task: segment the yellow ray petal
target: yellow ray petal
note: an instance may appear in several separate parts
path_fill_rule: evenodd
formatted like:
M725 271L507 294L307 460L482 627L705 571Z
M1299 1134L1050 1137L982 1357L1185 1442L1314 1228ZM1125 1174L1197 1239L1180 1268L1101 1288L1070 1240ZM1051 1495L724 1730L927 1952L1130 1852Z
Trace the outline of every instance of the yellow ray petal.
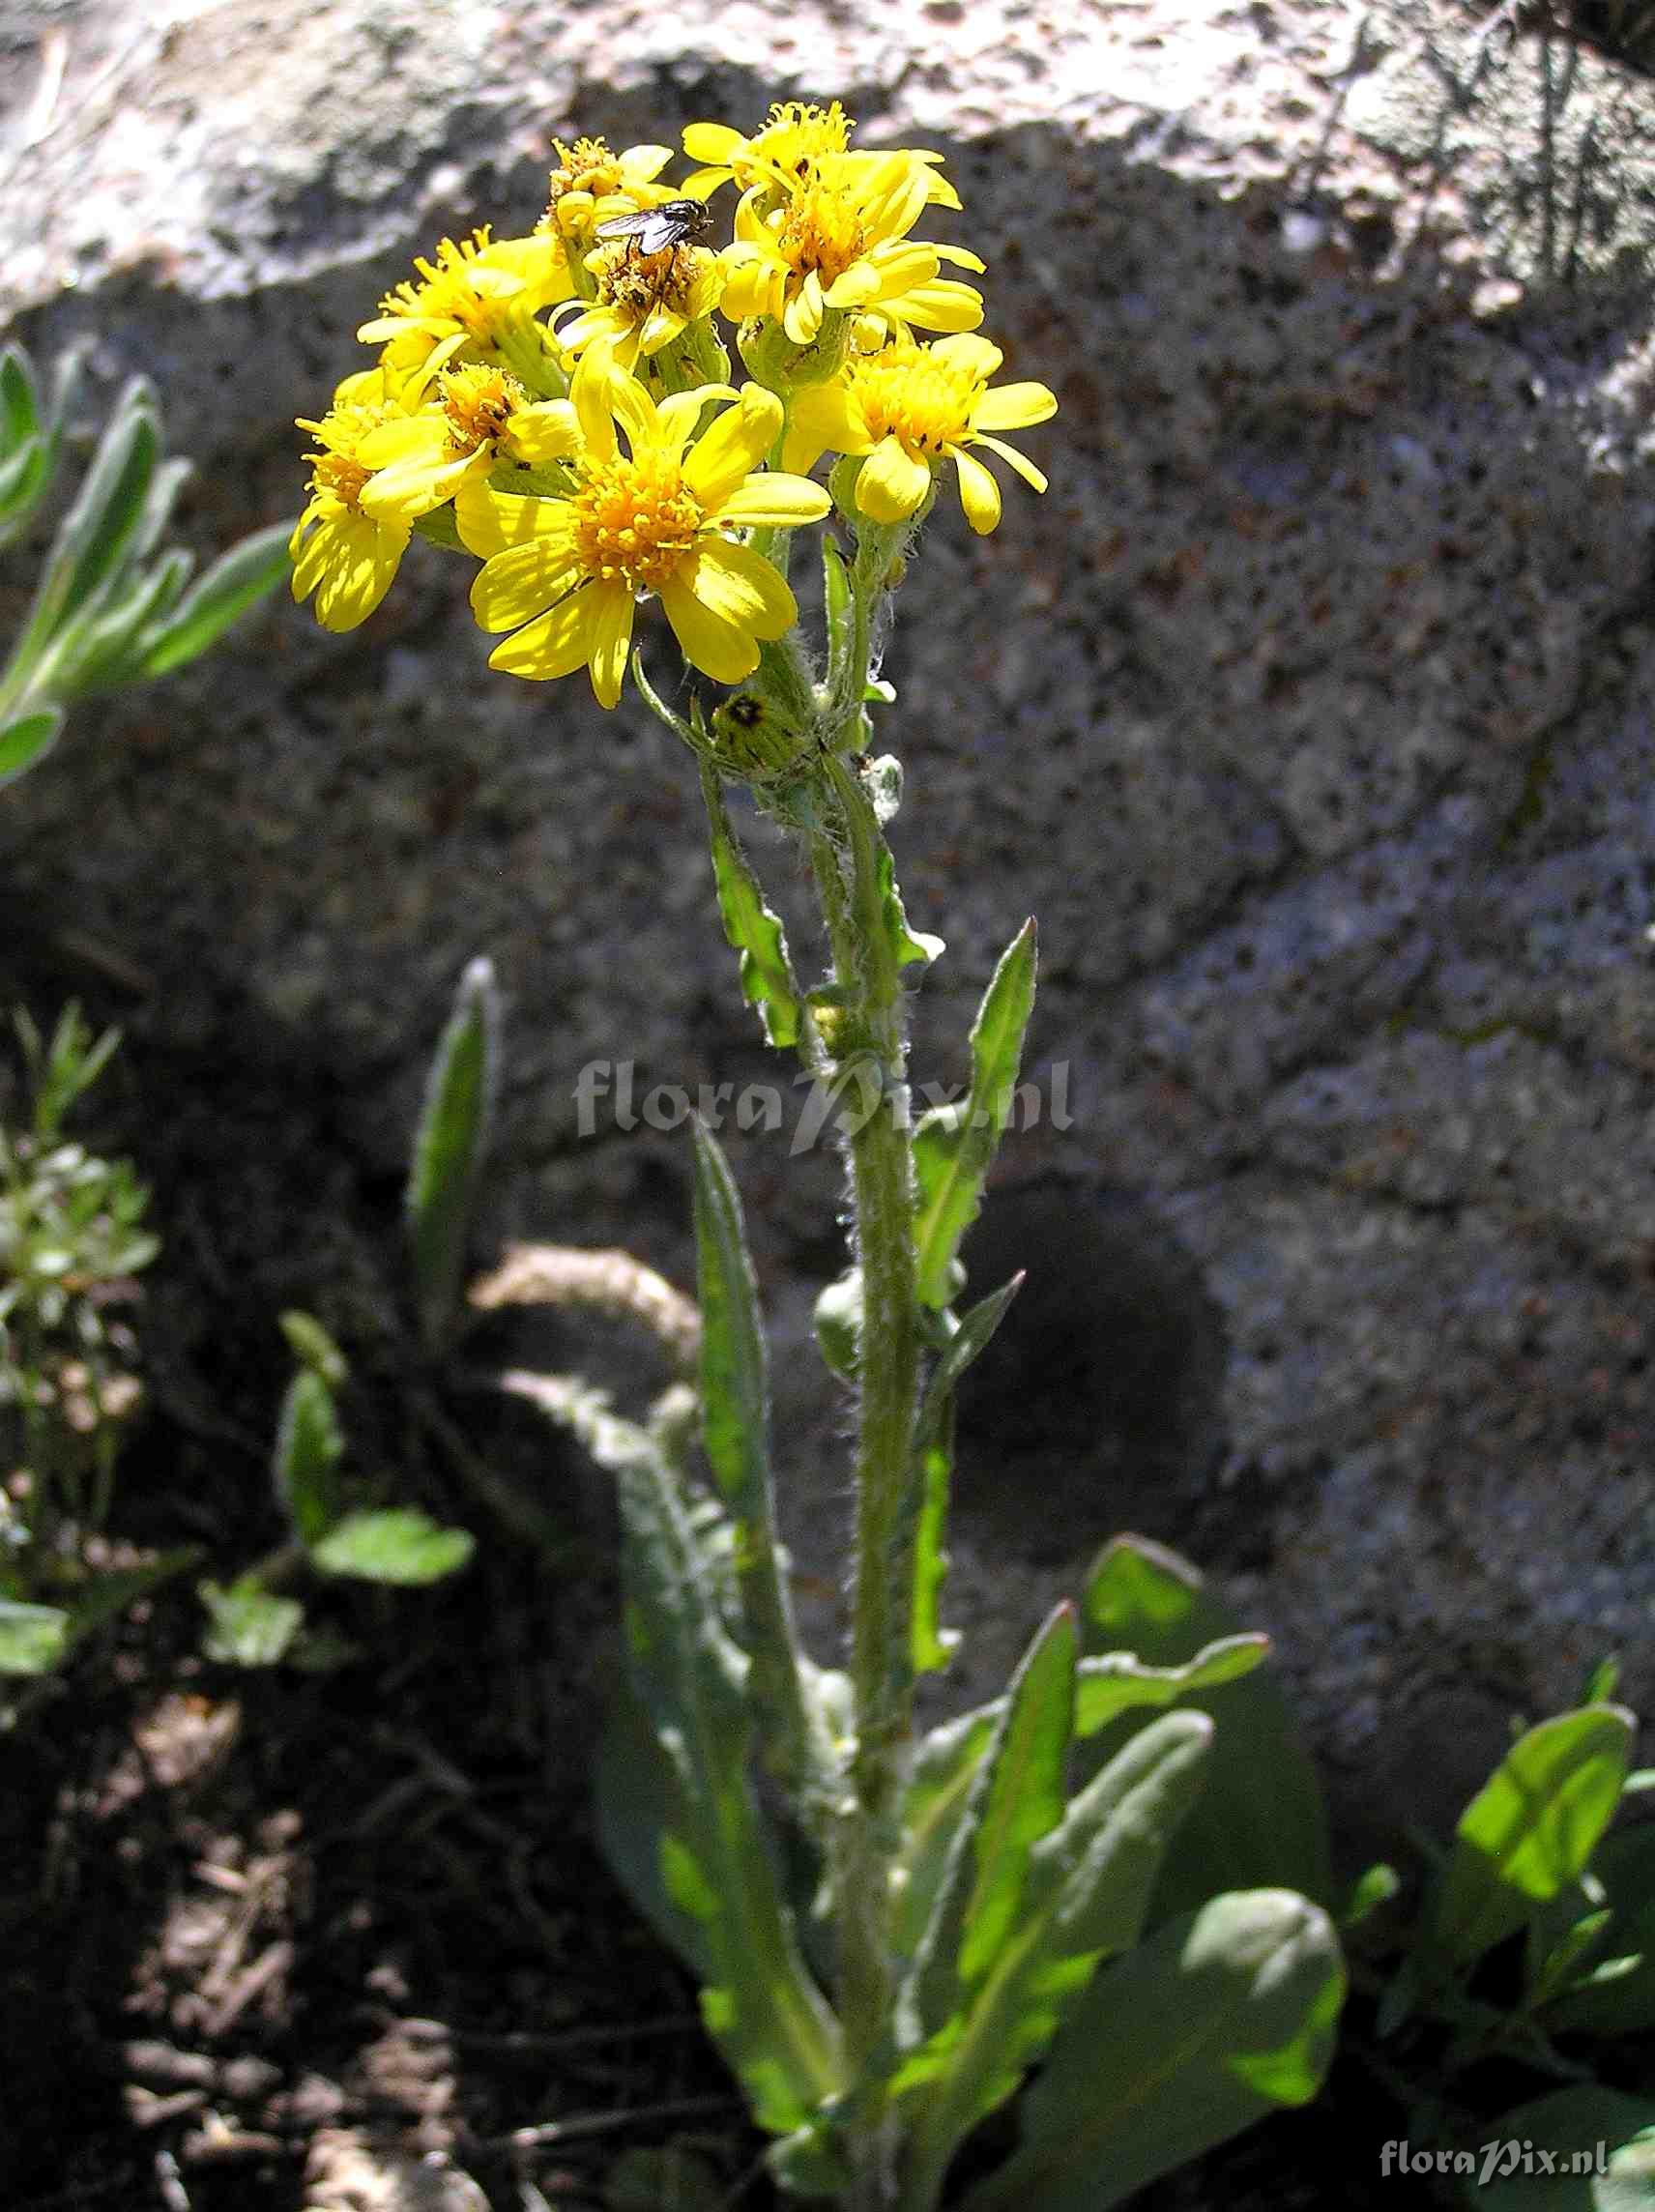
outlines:
M998 484L988 470L960 447L948 447L947 451L956 463L962 506L971 528L979 535L987 534L995 528L1001 516L1002 503Z
M915 513L927 495L932 478L927 464L911 456L894 435L886 435L864 462L857 481L856 500L858 509L875 521L893 523Z
M1046 421L1057 412L1058 402L1055 394L1044 385L1031 381L1009 384L989 390L978 402L973 412L973 422L979 428L993 430L1017 429Z
M567 674L588 661L601 618L600 602L608 588L590 583L504 641L490 655L490 666L530 679L549 679Z
M733 491L762 461L782 426L783 409L779 398L762 387L750 383L740 389L737 405L726 409L686 453L682 466L683 481L705 511L716 511Z
M1016 473L1037 492L1044 492L1048 485L1048 480L1043 472L1017 450L996 437L980 432L970 442L984 446L1003 459Z
M534 620L566 596L584 572L568 549L542 542L507 549L487 562L473 582L469 600L478 626L487 631L513 629Z
M680 573L700 603L718 618L763 638L779 637L797 620L798 604L788 585L768 560L749 548L713 538L701 540L694 561L685 564Z
M751 635L713 614L696 596L681 573L663 582L659 594L662 606L687 661L723 684L739 683L759 664L759 647Z
M573 525L569 501L561 498L504 493L493 490L480 473L463 482L455 499L455 523L463 546L484 560L511 547L542 539L566 538Z
M767 471L754 475L737 486L708 520L722 526L796 527L823 519L832 508L828 492L803 476Z
M598 584L595 589L588 660L593 689L600 705L612 709L619 701L629 650L636 600L627 589Z

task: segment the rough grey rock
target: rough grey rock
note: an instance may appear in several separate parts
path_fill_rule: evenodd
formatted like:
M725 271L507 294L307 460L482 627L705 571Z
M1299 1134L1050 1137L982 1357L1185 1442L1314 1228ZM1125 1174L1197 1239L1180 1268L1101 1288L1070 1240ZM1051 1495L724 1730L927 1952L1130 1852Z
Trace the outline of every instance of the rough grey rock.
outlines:
M919 1075L957 1075L973 997L1026 911L1040 916L1044 963L1032 1073L1067 1068L1073 1127L1026 1133L1006 1153L1001 1192L1031 1179L1036 1267L1075 1268L1097 1356L1044 1385L1060 1473L1030 1457L965 1474L952 1612L982 1630L965 1690L982 1687L1120 1511L1204 1556L1280 1643L1319 1742L1349 1765L1356 1810L1449 1811L1501 1748L1503 1713L1554 1707L1600 1650L1620 1648L1633 1703L1655 1694L1649 1297L1655 1227L1650 538L1655 109L1646 86L1539 32L1513 40L1435 0L1091 6L1081 0L913 0L901 7L590 4L450 9L435 1L14 10L0 51L14 119L0 203L1 281L17 329L43 351L88 333L106 379L146 367L203 470L193 519L204 543L298 505L291 429L353 362L355 323L438 235L533 220L552 133L668 138L697 114L756 120L772 97L842 95L872 139L945 150L1011 373L1052 383L1063 412L1028 443L1054 480L981 542L940 508L888 658L911 797L896 832L911 916L950 940L919 1001ZM375 621L344 641L276 609L203 671L91 714L0 815L7 905L36 932L136 980L128 1025L210 1055L228 1033L338 1071L337 1131L369 1175L391 1169L425 1048L464 957L491 949L513 1001L509 1226L684 1261L682 1146L648 1129L577 1138L572 1081L585 1061L635 1059L640 1099L653 1084L776 1080L740 1012L715 926L688 765L634 705L603 716L575 683L537 688L487 676L458 567L420 548ZM799 1555L828 1575L844 1514L832 1392L802 1357L812 1279L829 1271L836 1168L771 1140L736 1143L773 1309ZM1172 1380L1161 1428L1107 1384L1122 1313L1140 1311L1138 1368ZM1008 1405L1040 1365L1041 1335L996 1348ZM995 1486L1016 1479L1040 1541L1018 1558ZM39 30L67 39L62 90L38 101ZM1080 1183L1067 1251L1039 1189ZM797 908L793 863L762 833L755 846Z

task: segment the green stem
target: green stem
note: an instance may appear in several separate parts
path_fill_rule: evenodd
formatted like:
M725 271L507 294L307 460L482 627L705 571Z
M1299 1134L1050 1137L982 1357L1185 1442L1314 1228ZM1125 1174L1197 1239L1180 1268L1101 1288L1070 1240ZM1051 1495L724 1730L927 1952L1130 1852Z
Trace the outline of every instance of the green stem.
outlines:
M855 1580L851 1659L856 1742L851 1777L853 1791L837 1851L840 2004L850 2074L855 2081L888 2035L895 1988L889 1931L889 1885L898 1836L898 1803L914 1702L909 1622L913 1515L908 1499L921 1357L913 1235L915 1189L906 1071L907 1043L899 970L885 911L881 865L885 845L871 804L846 763L829 755L823 765L844 843L815 837L811 859L831 942L843 1028L839 1069L855 1067L867 1085L847 1135L864 1317L860 1339ZM865 2088L848 2133L857 2166L853 2212L875 2212L889 2201L891 2156L885 2098L878 2084Z

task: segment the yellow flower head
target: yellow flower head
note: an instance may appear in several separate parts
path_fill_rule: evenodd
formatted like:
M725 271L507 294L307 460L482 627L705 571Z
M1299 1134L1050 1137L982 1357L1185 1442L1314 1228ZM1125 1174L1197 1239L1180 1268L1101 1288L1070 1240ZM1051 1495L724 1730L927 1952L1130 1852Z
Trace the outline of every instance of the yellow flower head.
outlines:
M566 496L521 496L496 491L479 475L462 484L454 509L461 540L485 563L471 592L474 614L484 630L512 632L491 655L491 666L533 679L556 678L586 663L598 702L612 708L620 696L638 597L657 596L688 661L721 683L740 683L759 664L759 642L781 637L797 619L797 604L785 581L761 554L726 534L734 529L790 527L822 519L830 505L823 490L801 478L760 470L783 423L782 403L763 388L709 385L655 403L640 383L619 371L604 346L586 350L571 383L573 492ZM706 429L696 430L711 403L720 410Z
M648 255L628 242L613 247L600 247L586 257L585 265L596 280L596 303L582 306L555 328L558 340L568 354L579 354L596 340L608 345L619 367L631 371L640 357L652 357L677 338L691 323L711 315L719 303L726 273L719 256L702 247L681 244Z
M706 197L733 177L742 190L768 187L790 195L827 160L845 153L855 126L836 100L826 108L809 102L790 102L773 103L763 129L748 138L723 124L698 123L685 128L682 146L691 159L707 164L686 180L682 189L694 196ZM928 151L902 149L898 158L927 172L927 198L931 203L956 209L961 205L953 188L934 171L944 157Z
M409 519L369 514L361 502L372 471L360 457L363 443L401 412L382 371L372 370L348 378L338 389L328 414L318 421L300 419L299 426L310 432L322 451L311 457L310 496L290 539L293 596L298 602L315 593L315 612L324 628L341 632L358 626L378 606L392 580L412 531Z
M732 321L761 316L779 322L794 344L813 344L828 308L872 316L895 325L961 331L974 329L982 318L982 299L972 287L938 276L944 259L980 272L981 259L962 248L910 241L907 235L929 202L929 172L902 154L828 154L779 202L766 186L751 189L737 206L735 242L723 253L729 273L722 306Z
M570 298L575 288L562 241L546 233L524 239L492 241L485 226L467 241L442 240L434 260L417 259L418 280L404 281L383 299L379 316L358 329L359 339L385 345L385 364L409 381L415 398L423 385L459 354L472 361L495 362L506 356L538 309Z
M573 415L568 400L533 402L516 378L504 368L462 364L441 371L426 389L429 397L415 412L395 414L363 435L356 458L375 472L360 496L363 509L369 514L397 514L411 521L448 503L471 475L487 473L499 459L531 465L567 453L573 438Z
M1024 455L990 433L1036 424L1056 413L1057 397L1043 385L1030 381L992 388L989 382L1004 359L1000 349L978 335L956 334L928 346L901 336L870 356L852 356L834 380L797 394L782 453L786 467L806 471L825 451L866 456L856 482L856 506L872 520L892 524L916 513L930 492L935 468L947 458L955 464L963 509L973 532L993 531L1001 516L1001 493L994 477L967 448L987 447L1039 492L1048 480Z
M645 144L614 154L602 137L581 137L571 147L557 139L552 143L560 160L550 174L548 205L537 228L581 245L589 243L597 220L672 196L653 182L674 157L671 147Z

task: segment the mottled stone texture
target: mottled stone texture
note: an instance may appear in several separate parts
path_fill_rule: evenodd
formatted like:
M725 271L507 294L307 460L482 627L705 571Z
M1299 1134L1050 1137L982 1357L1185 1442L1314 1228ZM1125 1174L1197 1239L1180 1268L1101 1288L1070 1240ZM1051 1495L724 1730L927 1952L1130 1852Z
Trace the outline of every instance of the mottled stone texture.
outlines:
M772 96L843 96L870 140L942 147L968 203L952 229L989 258L990 333L1063 407L1027 445L1053 475L1043 501L1008 484L1005 525L984 542L940 507L887 658L911 796L896 833L912 918L950 939L919 1000L920 1075L956 1075L974 994L1027 911L1040 916L1044 964L1031 1072L1067 1068L1072 1127L1027 1133L1007 1150L982 1270L1025 1257L1038 1281L976 1389L983 1446L963 1473L954 1616L983 1622L981 1674L1026 1631L1044 1591L1123 1518L1195 1551L1275 1632L1320 1744L1350 1769L1357 1811L1446 1807L1498 1751L1506 1713L1553 1705L1611 1646L1648 1701L1655 1574L1649 1349L1655 1195L1649 253L1655 137L1648 85L1439 0L958 4L615 4L267 6L41 8L69 40L56 105L28 112L38 51L27 20L0 60L11 92L0 280L34 344L90 333L105 378L147 367L203 472L189 522L203 544L298 505L291 417L321 407L377 294L442 233L534 219L551 133L667 138L696 114L756 121ZM368 1179L391 1169L421 1057L465 956L491 949L512 1001L509 1226L639 1247L682 1272L682 1141L648 1130L577 1138L572 1081L586 1060L635 1058L638 1086L765 1078L715 929L689 764L632 703L606 717L574 682L537 688L487 675L459 564L419 547L387 608L344 641L276 608L206 670L91 714L0 815L6 904L23 928L129 972L128 1024L226 1070L236 1052L334 1071L333 1136ZM844 1515L836 1408L804 1356L810 1281L831 1266L835 1167L733 1138L781 1335L786 1479L801 1555L821 1568ZM754 842L797 906L795 865L764 832Z

